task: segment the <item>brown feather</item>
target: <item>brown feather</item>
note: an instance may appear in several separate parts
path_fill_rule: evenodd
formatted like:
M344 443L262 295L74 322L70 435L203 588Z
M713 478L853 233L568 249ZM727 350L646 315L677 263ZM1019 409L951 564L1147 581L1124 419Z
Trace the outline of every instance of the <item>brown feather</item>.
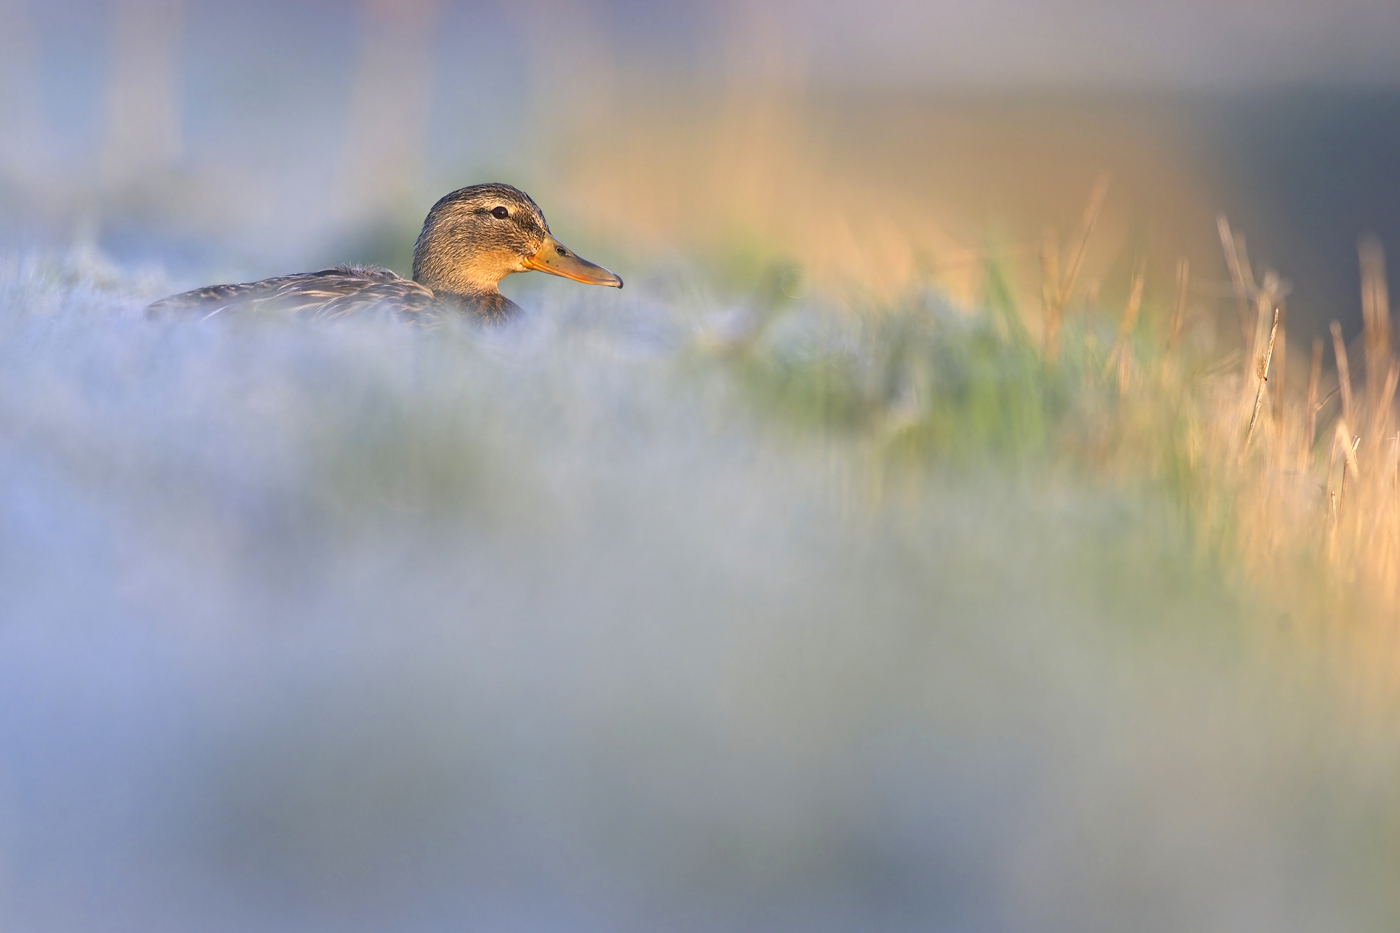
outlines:
M276 277L249 283L210 286L169 297L150 305L147 310L148 316L193 313L207 318L230 309L287 313L317 319L333 319L368 310L381 309L410 320L427 319L439 307L433 292L424 286L383 269L342 266L333 269Z

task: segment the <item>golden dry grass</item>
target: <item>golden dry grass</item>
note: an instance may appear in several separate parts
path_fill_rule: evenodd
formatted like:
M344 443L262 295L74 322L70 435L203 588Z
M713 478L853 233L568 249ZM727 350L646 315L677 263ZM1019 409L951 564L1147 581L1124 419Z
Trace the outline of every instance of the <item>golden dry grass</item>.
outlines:
M1100 439L1081 459L1121 479L1154 475L1173 484L1207 554L1283 611L1317 618L1334 629L1361 636L1366 650L1394 659L1390 621L1400 610L1400 445L1393 403L1400 369L1393 352L1383 257L1375 240L1361 242L1365 330L1350 358L1336 323L1326 359L1314 343L1309 366L1292 358L1286 284L1275 271L1254 269L1243 232L1208 206L1217 194L1190 157L1190 132L1116 118L1108 123L1074 107L933 107L826 108L779 81L770 86L684 102L615 98L611 124L563 136L570 159L560 166L578 212L604 218L611 203L638 204L645 249L754 254L800 267L809 292L877 315L931 289L974 316L987 313L1023 329L1047 369L1059 366L1068 340L1084 379L1103 378L1117 397L1090 433ZM1085 165L1110 167L1095 179Z

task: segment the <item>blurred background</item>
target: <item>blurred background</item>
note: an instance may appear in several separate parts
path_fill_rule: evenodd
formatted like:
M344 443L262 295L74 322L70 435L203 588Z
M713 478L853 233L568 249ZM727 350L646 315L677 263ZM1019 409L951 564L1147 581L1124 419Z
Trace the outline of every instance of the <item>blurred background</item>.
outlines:
M1287 465L1240 476L1238 330L1217 222L1224 213L1261 281L1270 267L1288 279L1291 333L1360 330L1357 236L1400 248L1400 17L1394 0L1078 0L459 3L448 0L0 0L0 931L365 930L1367 931L1400 930L1400 718L1394 606L1317 556L1336 542L1333 476L1298 424ZM529 190L562 240L627 279L623 293L532 275L503 283L532 312L512 328L421 331L389 321L144 321L145 303L183 288L363 261L407 271L422 216L448 190L491 179ZM1045 243L1064 249L1105 173L1111 180L1055 357L1039 339ZM1162 340L1181 258L1191 270L1182 347ZM1140 262L1147 278L1138 330L1119 321ZM1378 497L1389 496L1375 444L1357 449Z
M1298 325L1339 317L1352 332L1360 322L1354 242L1369 231L1393 246L1400 203L1393 153L1400 142L1400 64L1391 52L1400 38L1400 11L1382 0L1130 4L1061 0L1024 4L669 2L456 3L442 0L248 2L235 7L198 0L3 1L0 14L0 234L9 245L51 245L85 238L122 261L157 264L181 276L199 267L256 276L337 261L379 261L404 271L418 223L440 194L483 178L515 182L535 194L566 241L610 243L641 262L672 256L723 261L760 253L893 294L918 277L967 295L978 256L1031 254L1046 227L1072 227L1099 172L1111 172L1115 187L1088 269L1098 279L1129 249L1150 254L1148 275L1169 283L1178 257L1223 281L1214 216L1222 210L1247 241L1255 266L1278 269L1295 287L1290 313ZM1126 290L1132 260L1122 260L1116 289ZM1038 265L1030 255L1025 286L1033 294Z

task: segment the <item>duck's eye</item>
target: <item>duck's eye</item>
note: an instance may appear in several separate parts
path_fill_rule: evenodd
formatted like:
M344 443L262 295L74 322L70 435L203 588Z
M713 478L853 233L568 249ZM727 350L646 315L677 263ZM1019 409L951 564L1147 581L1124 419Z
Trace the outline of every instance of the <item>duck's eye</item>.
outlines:
M505 219L509 216L509 212L507 208L503 206L499 206L494 208L491 212L494 217L498 219Z

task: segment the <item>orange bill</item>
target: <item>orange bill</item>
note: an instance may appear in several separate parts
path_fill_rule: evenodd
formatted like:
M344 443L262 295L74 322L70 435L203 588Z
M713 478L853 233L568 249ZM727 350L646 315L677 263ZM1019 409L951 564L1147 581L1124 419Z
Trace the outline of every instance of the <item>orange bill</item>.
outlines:
M622 279L604 268L581 258L552 236L547 236L538 251L524 263L530 269L561 276L584 283L622 288Z

